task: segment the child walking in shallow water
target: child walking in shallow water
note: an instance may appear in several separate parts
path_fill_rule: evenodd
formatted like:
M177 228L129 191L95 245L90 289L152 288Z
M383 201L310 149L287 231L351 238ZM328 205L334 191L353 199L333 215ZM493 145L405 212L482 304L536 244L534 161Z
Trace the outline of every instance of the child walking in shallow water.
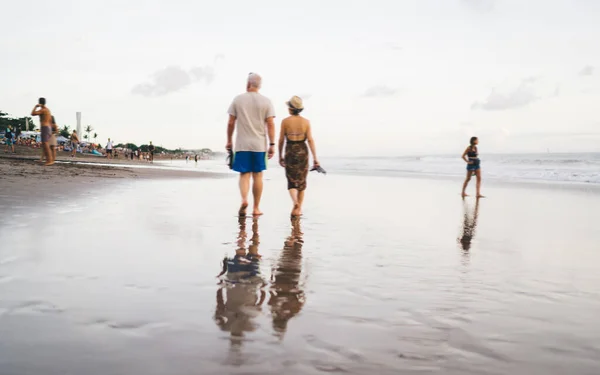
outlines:
M467 171L466 178L463 184L462 195L463 198L467 196L466 189L470 181L472 176L475 175L477 179L476 184L476 188L477 198L482 198L481 191L480 192L481 184L481 169L480 162L477 145L478 145L478 138L473 136L470 140L470 144L465 150L462 155L462 159L467 163Z

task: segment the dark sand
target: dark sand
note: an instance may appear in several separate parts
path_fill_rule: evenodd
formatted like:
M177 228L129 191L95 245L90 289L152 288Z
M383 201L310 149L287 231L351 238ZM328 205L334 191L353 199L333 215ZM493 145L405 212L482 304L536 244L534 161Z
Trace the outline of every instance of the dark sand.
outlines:
M268 171L263 209L266 216L239 224L235 213L239 202L235 179L193 178L100 178L87 186L83 181L99 171L87 169L51 197L36 194L45 189L45 174L0 178L0 374L148 374L487 374L600 374L600 271L600 196L596 191L558 187L485 185L486 199L481 201L475 218L475 199L460 200L460 186L453 181L328 175L311 177L304 216L297 227L289 223L290 204L280 170ZM223 287L215 277L221 270L221 260L241 248L260 252L262 277ZM21 185L27 186L30 199L13 199ZM86 186L82 193L73 194L77 186ZM99 170L103 173L138 173Z

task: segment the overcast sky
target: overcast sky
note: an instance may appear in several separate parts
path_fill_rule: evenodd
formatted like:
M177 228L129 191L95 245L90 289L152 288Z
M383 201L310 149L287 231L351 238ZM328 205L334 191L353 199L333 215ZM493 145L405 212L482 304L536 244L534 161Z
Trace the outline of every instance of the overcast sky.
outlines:
M312 122L317 143L322 155L392 155L461 152L471 135L479 135L482 152L593 151L600 150L600 1L594 0L309 0L290 2L277 0L199 1L185 0L24 1L3 3L0 27L0 109L14 116L27 116L39 96L44 96L60 124L75 125L75 111L82 111L83 125L93 125L104 144L108 136L118 142L153 143L167 147L224 149L227 109L233 97L243 91L249 71L263 75L263 93L273 100L279 121L287 114L284 102L293 94L305 98L306 115Z

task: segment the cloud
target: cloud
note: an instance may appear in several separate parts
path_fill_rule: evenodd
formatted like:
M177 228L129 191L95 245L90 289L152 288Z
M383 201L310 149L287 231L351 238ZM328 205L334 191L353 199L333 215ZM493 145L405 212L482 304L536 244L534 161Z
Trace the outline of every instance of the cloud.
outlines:
M212 83L213 80L215 75L214 70L214 68L210 66L207 66L203 67L195 67L191 69L190 69L189 73L195 82L198 82L204 80L207 85L211 83Z
M169 66L154 73L150 78L149 82L140 83L132 88L132 94L150 97L155 97L167 95L181 90L195 83L202 82L207 85L211 84L215 76L215 66L219 60L223 59L224 55L217 55L214 60L214 65L192 67L191 69L185 70L177 66Z
M403 47L397 44L393 43L389 42L391 43L387 43L386 46L387 48L394 51L398 51L398 52L403 50Z
M365 97L390 97L395 95L398 93L398 89L392 88L388 86L381 85L379 86L373 86L367 89L363 95Z
M470 8L479 12L487 12L492 11L495 5L496 0L461 0L461 2Z
M588 65L584 67L579 73L580 76L591 76L594 74L595 68L594 66Z
M535 94L533 84L538 80L533 77L528 77L530 78L523 79L517 88L507 93L499 93L494 89L483 102L474 102L471 107L472 111L478 109L489 111L497 111L506 110L524 107L539 99Z

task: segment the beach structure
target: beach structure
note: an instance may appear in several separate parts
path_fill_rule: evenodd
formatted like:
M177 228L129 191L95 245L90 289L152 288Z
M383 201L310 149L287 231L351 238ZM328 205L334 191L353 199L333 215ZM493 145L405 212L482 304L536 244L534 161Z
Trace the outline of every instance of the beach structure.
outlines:
M81 124L81 112L76 112L76 125L77 133L80 137L83 133L82 134Z

